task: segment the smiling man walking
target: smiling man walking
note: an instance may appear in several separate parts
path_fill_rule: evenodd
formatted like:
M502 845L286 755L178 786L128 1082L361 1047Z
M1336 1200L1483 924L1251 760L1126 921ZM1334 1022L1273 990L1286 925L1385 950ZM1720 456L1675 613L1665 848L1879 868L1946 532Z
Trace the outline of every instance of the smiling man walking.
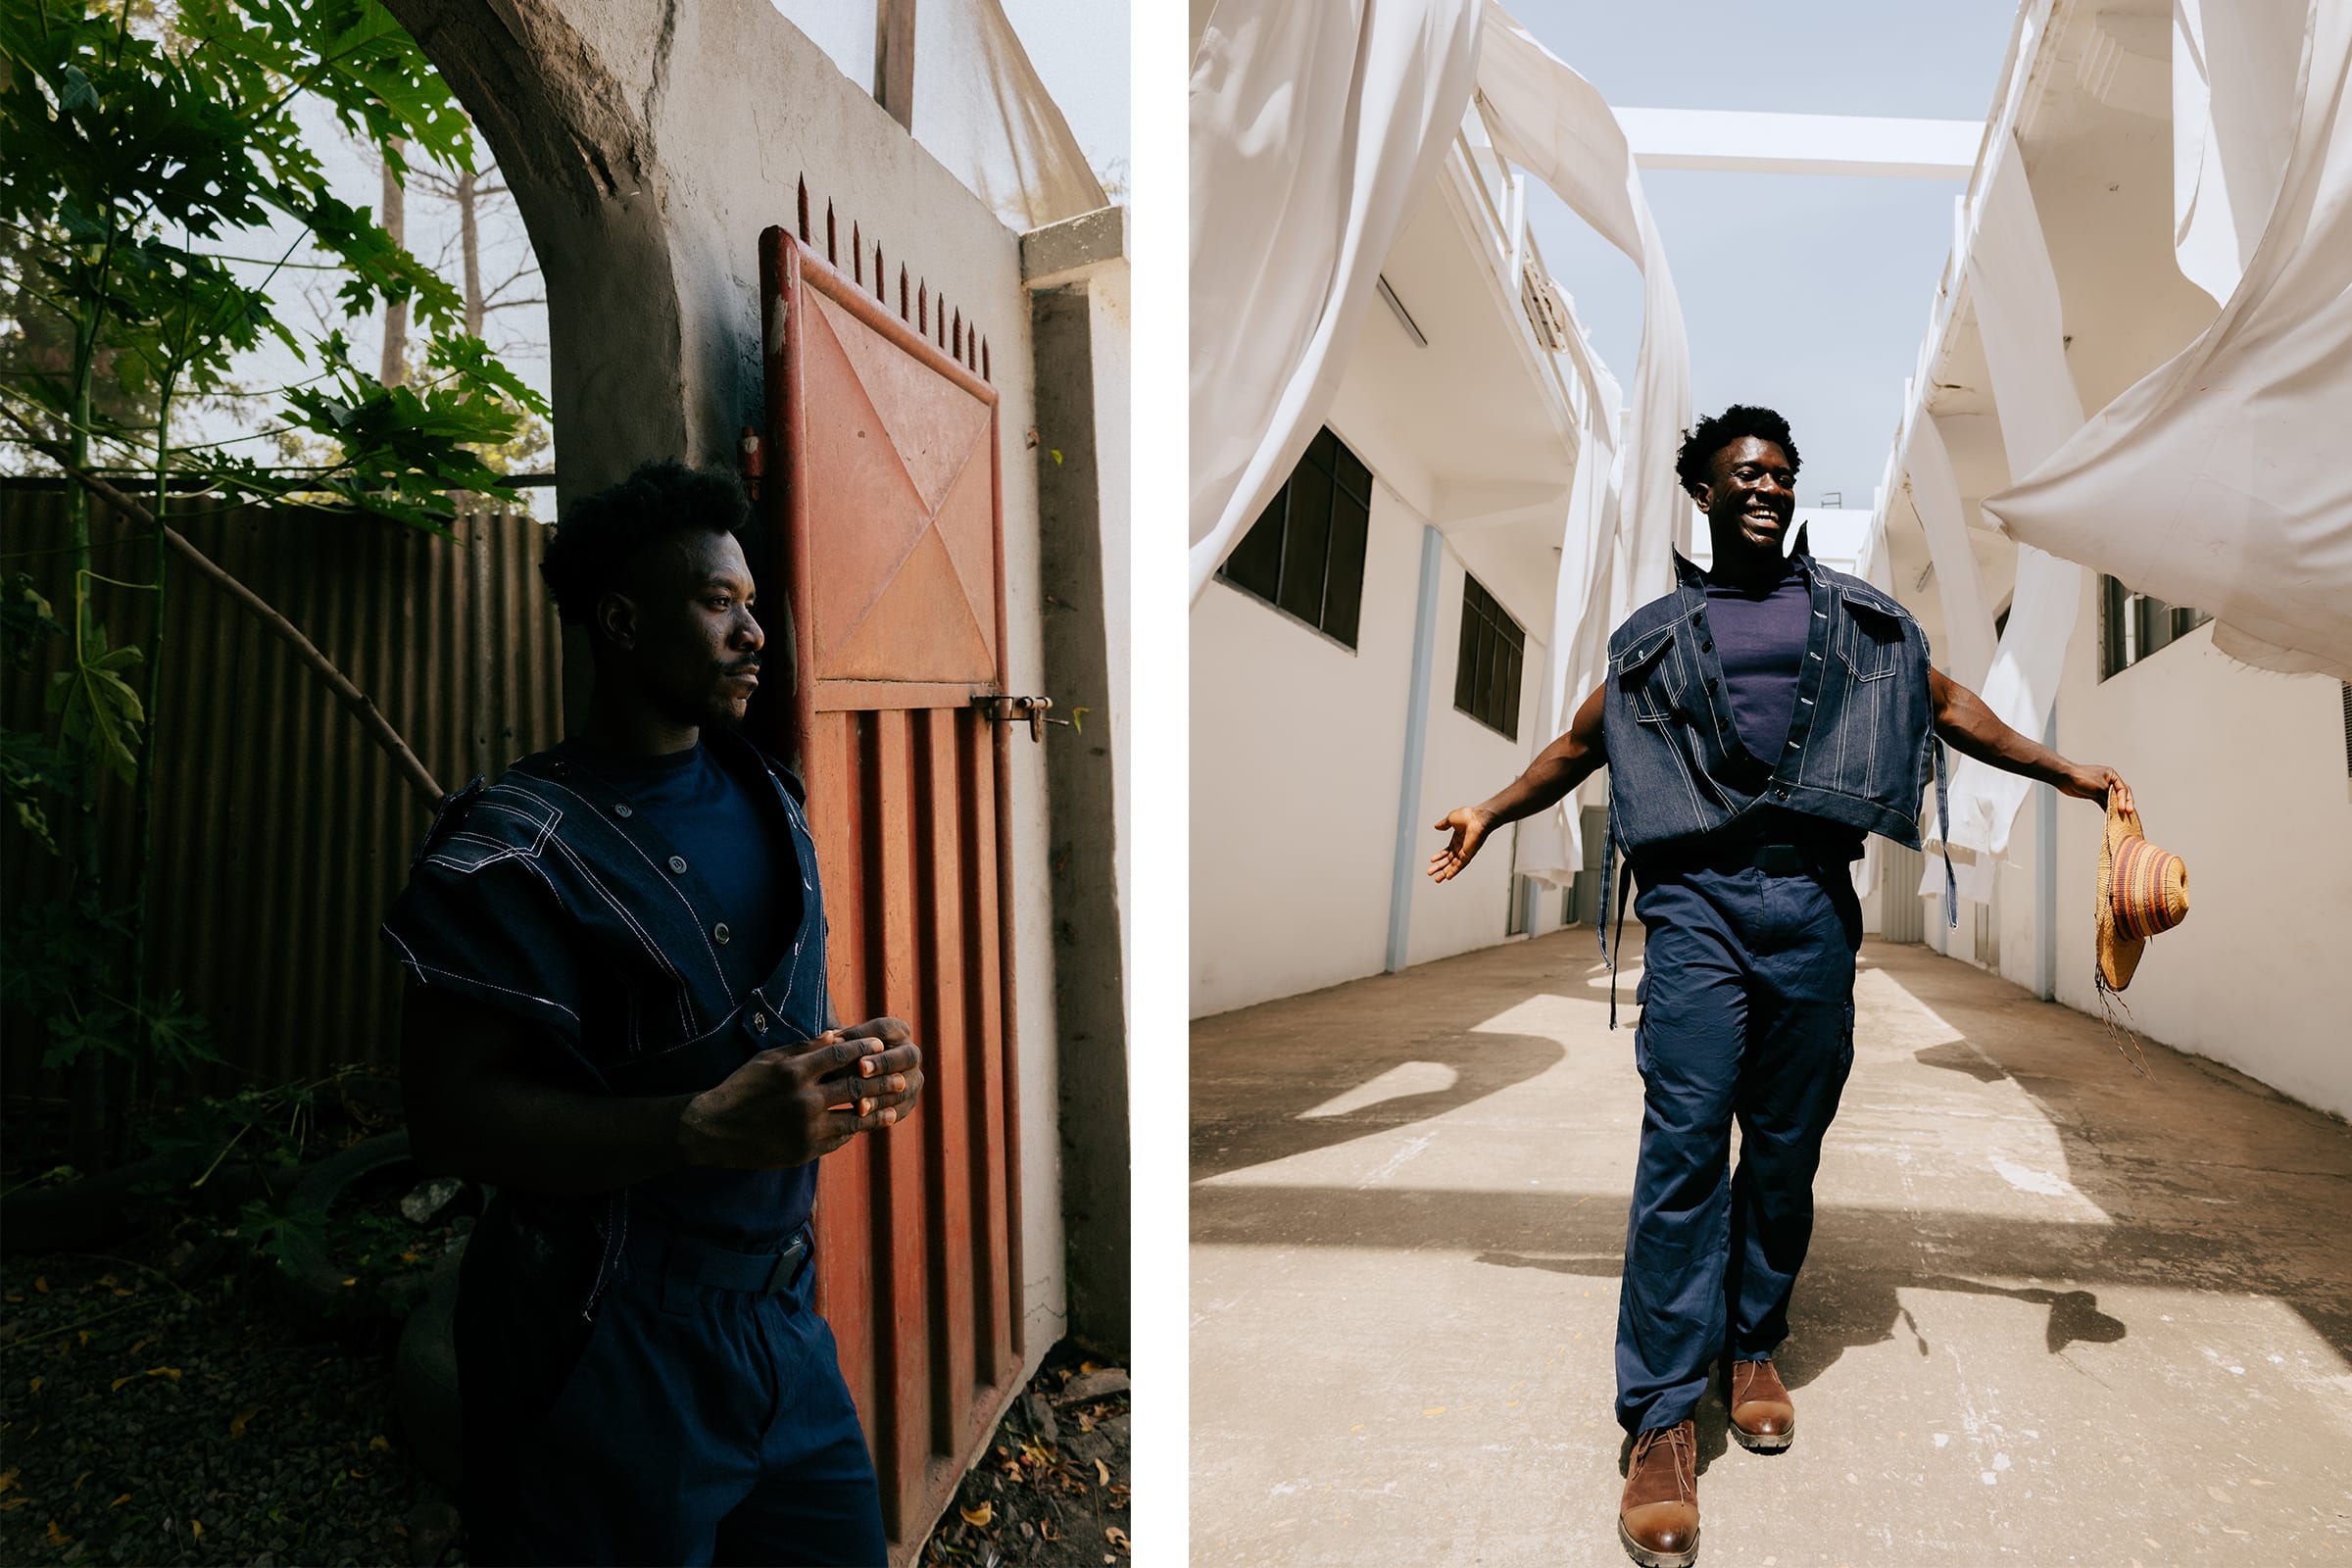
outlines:
M874 1473L829 1330L812 1309L809 1231L818 1156L909 1115L923 1083L918 1049L895 1018L837 1027L827 992L824 907L800 781L739 734L765 646L738 530L748 510L733 478L663 463L569 509L541 567L564 619L588 627L596 679L582 733L447 800L381 932L410 976L403 1016L403 1081L416 1162L499 1186L465 1253L457 1316L468 1552L474 1562L881 1563L886 1550Z
M1610 637L1607 677L1520 778L1484 804L1451 811L1437 826L1452 835L1430 868L1440 883L1461 871L1494 827L1553 806L1604 762L1610 767L1608 858L1625 850L1646 937L1635 1055L1644 1083L1644 1111L1623 1268L1616 1354L1618 1421L1633 1438L1618 1520L1622 1545L1646 1568L1684 1568L1697 1557L1694 1409L1720 1357L1733 1437L1755 1451L1787 1448L1795 1433L1794 1403L1772 1365L1812 1231L1812 1179L1852 1057L1854 961L1863 918L1847 868L1873 831L1914 848L1931 770L1941 788L1938 736L1973 758L2104 805L2111 790L2128 808L2131 792L2110 767L2076 765L2006 726L1976 696L1933 669L1919 625L1889 595L1815 563L1800 536L1787 549L1798 455L1787 422L1771 410L1735 405L1693 428L1678 456L1679 476L1707 516L1714 563L1706 573L1677 555L1675 590L1632 612ZM1733 1123L1742 1134L1739 1169L1728 1169Z

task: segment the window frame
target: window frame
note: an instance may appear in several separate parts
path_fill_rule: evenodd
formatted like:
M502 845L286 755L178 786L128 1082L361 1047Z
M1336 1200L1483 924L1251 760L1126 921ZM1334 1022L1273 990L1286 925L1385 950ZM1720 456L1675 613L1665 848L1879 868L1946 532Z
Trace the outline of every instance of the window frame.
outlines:
M1317 432L1292 472L1214 573L1217 580L1354 655L1360 647L1364 579L1369 550L1369 523L1376 481L1371 469L1328 425ZM1317 576L1310 614L1305 591L1310 570ZM1319 519L1306 514L1319 505L1323 514ZM1319 521L1319 538L1306 530Z
M2099 575L2100 638L2100 678L2102 682L2158 654L2214 617L2210 612L2171 604L2132 591L2111 574Z
M1465 568L1457 650L1453 709L1516 745L1524 688L1527 630L1476 576Z

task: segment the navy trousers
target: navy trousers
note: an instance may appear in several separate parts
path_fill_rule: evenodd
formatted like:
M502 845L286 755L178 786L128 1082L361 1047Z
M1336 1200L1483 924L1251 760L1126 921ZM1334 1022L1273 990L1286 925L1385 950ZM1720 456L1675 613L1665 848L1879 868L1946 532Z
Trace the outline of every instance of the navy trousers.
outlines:
M1861 910L1844 864L1826 862L1783 875L1758 868L1636 870L1642 886L1634 906L1646 931L1636 1052L1644 1086L1644 1114L1626 1244L1616 1351L1618 1420L1630 1433L1673 1425L1693 1414L1715 1358L1766 1359L1787 1335L1789 1299L1810 1240L1818 1154L1852 1061L1854 957L1861 936ZM1738 1171L1728 1169L1734 1122L1741 1133Z
M593 1327L579 1319L579 1263L529 1224L497 1225L486 1215L468 1248L456 1326L463 1394L465 1500L469 1561L486 1564L882 1564L887 1556L875 1473L829 1328L811 1307L814 1268L804 1263L789 1289L770 1294L707 1286L662 1261L662 1242L639 1230L598 1304Z

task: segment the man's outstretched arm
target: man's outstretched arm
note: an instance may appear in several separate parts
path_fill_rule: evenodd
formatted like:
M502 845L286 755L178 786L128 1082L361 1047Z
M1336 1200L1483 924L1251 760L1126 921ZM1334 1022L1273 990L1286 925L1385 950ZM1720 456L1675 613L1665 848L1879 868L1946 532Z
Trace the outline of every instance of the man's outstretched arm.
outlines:
M1936 732L1955 749L1989 765L2053 786L2068 795L2107 806L2110 789L2118 792L2117 804L2127 810L2133 808L2130 788L2112 766L2074 763L2005 724L1976 693L1932 669L1929 675Z
M1450 845L1432 858L1428 872L1437 883L1446 881L1466 867L1493 827L1531 815L1559 802L1606 761L1602 733L1602 688L1597 686L1574 714L1569 731L1547 746L1512 783L1481 805L1453 809L1434 825L1439 831L1451 831Z

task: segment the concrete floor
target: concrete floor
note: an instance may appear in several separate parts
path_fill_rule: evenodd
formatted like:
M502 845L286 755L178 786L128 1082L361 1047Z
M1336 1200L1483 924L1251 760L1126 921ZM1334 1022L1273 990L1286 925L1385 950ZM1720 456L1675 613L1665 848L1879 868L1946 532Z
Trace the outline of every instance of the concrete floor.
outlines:
M1856 1062L1824 1155L1815 1238L1779 1362L1800 1409L1797 1443L1778 1456L1729 1446L1719 1398L1700 1407L1702 1564L1739 1565L2352 1563L2352 1129L2216 1065L2150 1046L2151 1078L2134 1077L2097 1022L1919 947L1869 944L1861 956ZM1585 928L1199 1021L1192 1030L1192 1544L1200 1563L1622 1564L1614 1524L1624 1443L1611 1415L1615 1299L1642 1095L1628 1032L1606 1032L1607 979ZM1630 929L1620 1020L1630 1022L1639 955Z

